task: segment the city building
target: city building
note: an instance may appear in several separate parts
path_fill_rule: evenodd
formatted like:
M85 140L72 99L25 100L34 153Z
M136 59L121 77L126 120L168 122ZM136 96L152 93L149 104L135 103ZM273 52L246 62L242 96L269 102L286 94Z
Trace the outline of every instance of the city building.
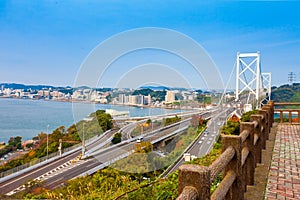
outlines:
M167 91L166 95L165 96L165 103L171 103L175 101L175 92L173 91Z

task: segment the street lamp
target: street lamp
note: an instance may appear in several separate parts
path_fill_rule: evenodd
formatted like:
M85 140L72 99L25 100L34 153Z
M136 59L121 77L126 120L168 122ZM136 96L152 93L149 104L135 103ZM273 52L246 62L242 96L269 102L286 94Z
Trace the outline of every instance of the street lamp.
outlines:
M48 158L48 133L49 123L47 126L47 134L46 132L47 136L47 160Z
M84 130L85 122L87 122L93 120L93 118L84 118L83 121L83 126L82 141L82 156L84 156L85 152L85 139Z

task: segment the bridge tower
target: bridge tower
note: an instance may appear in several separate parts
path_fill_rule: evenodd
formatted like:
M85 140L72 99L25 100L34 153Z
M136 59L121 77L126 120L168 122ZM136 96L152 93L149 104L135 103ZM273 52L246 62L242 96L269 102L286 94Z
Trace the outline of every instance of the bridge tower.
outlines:
M236 101L240 100L240 95L246 92L248 93L248 97L247 104L249 103L250 94L255 96L256 103L256 107L258 107L258 105L262 83L261 74L260 56L260 52L252 53L239 53L238 51L237 55L236 64Z
M272 79L270 71L269 73L262 73L263 88L265 89L267 94L265 98L262 102L271 100L271 83Z
M271 73L262 73L261 70L260 56L260 52L252 53L239 53L238 51L236 61L236 101L240 100L240 95L245 94L243 95L248 95L247 99L245 103L249 104L249 100L251 95L255 97L255 101L253 102L258 109L263 102L270 100L271 96Z

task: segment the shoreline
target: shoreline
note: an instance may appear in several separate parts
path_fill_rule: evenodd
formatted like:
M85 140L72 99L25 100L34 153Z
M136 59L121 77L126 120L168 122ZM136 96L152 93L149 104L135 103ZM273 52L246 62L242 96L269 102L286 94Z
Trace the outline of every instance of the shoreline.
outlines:
M160 114L160 112L166 112L170 113L183 112L193 110L193 109L172 108L153 106L144 105L146 106L136 105L116 104L102 104L93 102L85 101L62 101L56 100L34 99L30 99L16 98L6 97L0 96L0 101L2 98L4 103L6 100L4 99L7 99L7 101L16 101L24 100L24 102L26 102L25 100L28 100L34 104L38 102L37 100L44 100L39 102L43 102L45 101L46 106L48 101L49 102L55 102L77 103L92 104L97 105L97 104L102 107L101 105L103 105L104 109L105 111L106 107L112 107L112 109L119 110L117 107L120 107L120 110L122 110L122 107L126 107L131 110L131 108L134 110L141 108L150 109L159 109L157 110ZM22 141L25 141L30 139L35 136L41 131L45 131L45 127L39 127L33 126L29 129L31 130L17 131L13 130L9 131L10 129L11 128L3 127L3 132L1 127L0 132L0 136L3 136L0 141L0 142L4 142L7 143L10 137L22 136ZM53 129L58 127L61 125L68 126L67 124L61 123L58 125L53 126ZM41 130L37 132L36 132L34 129ZM1 117L5 117L4 113ZM144 110L139 112L144 113ZM20 130L24 128L20 127L19 128ZM140 116L144 116L141 113ZM5 102L3 105L6 106ZM71 124L74 123L72 120ZM9 104L11 103L6 102Z
M185 108L187 107L181 108L175 108L167 106L162 106L144 105L138 105L128 104L110 103L99 103L90 101L72 100L68 100L62 99L58 100L48 99L32 99L18 98L12 97L0 96L0 99L15 99L19 100L42 101L47 101L56 102L73 103L82 103L87 104L104 105L111 105L122 106L126 106L142 108L158 108L174 110L196 110L200 108Z

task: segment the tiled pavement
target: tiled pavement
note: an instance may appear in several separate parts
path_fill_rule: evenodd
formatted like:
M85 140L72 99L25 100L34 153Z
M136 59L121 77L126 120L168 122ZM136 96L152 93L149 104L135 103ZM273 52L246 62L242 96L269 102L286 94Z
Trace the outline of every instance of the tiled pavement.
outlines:
M284 199L289 200L293 199L296 200L300 200L300 125L296 125L280 124L277 131L274 149L271 164L268 179L265 198L269 200L278 199Z

